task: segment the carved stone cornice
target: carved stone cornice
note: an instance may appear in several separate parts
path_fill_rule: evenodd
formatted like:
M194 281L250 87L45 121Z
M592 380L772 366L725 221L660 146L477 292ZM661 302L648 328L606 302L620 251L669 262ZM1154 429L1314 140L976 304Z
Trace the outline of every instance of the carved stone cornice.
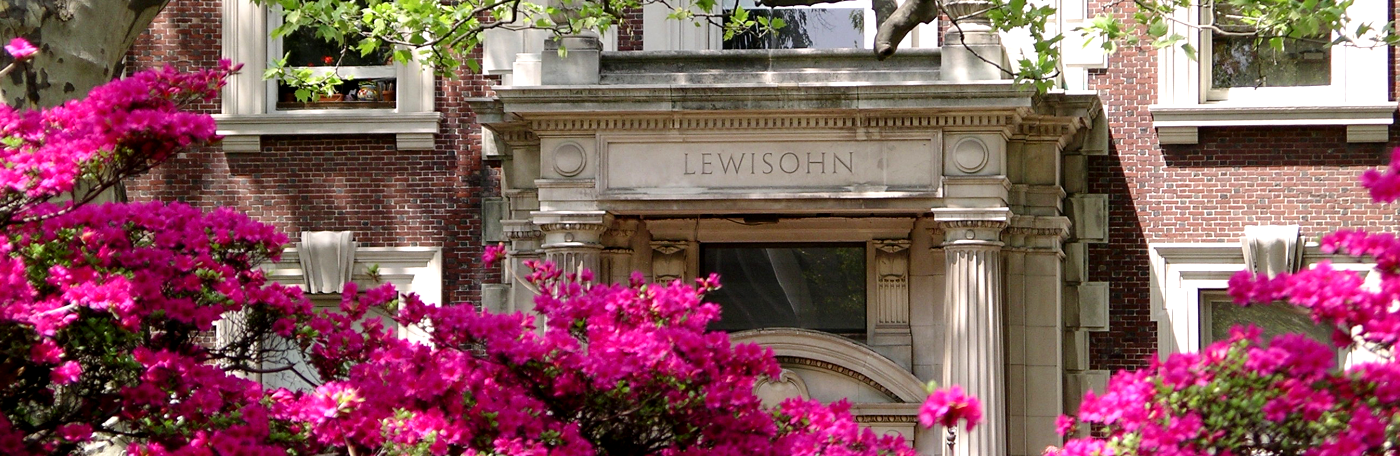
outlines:
M1044 250L1062 253L1062 243L1070 237L1070 222L1067 217L1059 216L1014 216L1003 234L1007 247L1016 249L1039 250Z
M652 249L664 255L671 255L684 250L690 245L687 241L677 241L655 240L651 242Z
M1068 228L1025 227L1019 226L1010 226L1005 229L1006 235L1036 237L1050 237L1062 239L1068 239L1069 233Z
M953 220L949 221L942 221L938 222L939 226L943 232L960 229L987 229L1002 230L1008 227L1009 224L1005 221L997 220Z
M913 423L917 422L917 415L856 415L854 418L857 423Z
M543 232L532 222L524 220L504 220L502 223L503 234L507 240L513 241L536 240L543 237Z
M578 231L603 233L607 228L606 225L601 224L577 222L556 222L554 223L547 223L539 225L541 230L545 232Z
M530 146L533 145L537 146L540 142L540 138L534 132L527 129L507 129L496 131L498 137L508 145L512 147Z
M1064 143L1070 140L1083 123L1083 119L1064 117L1031 117L1023 119L1022 123L1018 124L1013 132L1013 138L1031 141L1046 141Z
M911 241L907 239L890 239L888 240L877 240L873 241L874 247L879 250L888 253L897 253L907 249L911 246Z
M885 128L904 129L958 127L977 127L992 130L1013 125L1019 121L1019 115L1013 113L978 113L892 116L844 115L777 116L765 114L755 114L732 116L613 117L603 118L546 118L529 120L530 128L535 131L556 132L590 132L608 130L633 132L644 131L724 131L747 130L760 131L783 130L829 130L870 128L877 129Z
M609 228L604 231L603 236L611 238L622 239L629 239L636 233L636 229L620 228L613 227L615 228Z

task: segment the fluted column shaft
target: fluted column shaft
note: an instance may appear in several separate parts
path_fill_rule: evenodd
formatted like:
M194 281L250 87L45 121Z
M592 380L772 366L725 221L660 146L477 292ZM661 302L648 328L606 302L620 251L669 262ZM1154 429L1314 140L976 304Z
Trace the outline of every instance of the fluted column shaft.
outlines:
M948 456L1006 456L1006 413L1003 332L1003 301L1001 242L996 241L1002 225L979 224L975 226L944 226L947 237L944 243L946 270L944 368L943 386L958 385L981 401L984 421L971 432L959 429L954 453Z

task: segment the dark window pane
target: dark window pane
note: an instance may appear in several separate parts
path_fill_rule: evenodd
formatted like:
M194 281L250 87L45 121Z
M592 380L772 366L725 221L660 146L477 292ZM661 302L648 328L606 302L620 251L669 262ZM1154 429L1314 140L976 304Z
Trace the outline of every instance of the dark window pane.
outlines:
M1221 31L1213 32L1211 62L1212 88L1325 86L1330 84L1331 53L1321 42L1312 40L1284 39L1282 49L1277 50L1265 43L1257 45L1254 36L1231 35L1231 33L1251 33L1255 29L1243 21L1232 5L1216 3L1215 24Z
M749 11L751 17L778 18L785 22L785 26L769 33L760 35L758 29L751 29L744 33L737 34L723 43L723 49L801 49L805 48L822 49L864 48L864 8L756 8ZM725 22L729 21L732 10L725 10Z
M1247 307L1237 305L1226 298L1207 301L1209 316L1209 334L1204 335L1203 339L1207 343L1229 339L1231 327L1252 324L1260 328L1264 342L1282 334L1303 334L1326 345L1330 346L1331 329L1324 325L1315 324L1305 310L1285 303L1257 304Z
M865 249L864 245L763 245L710 244L703 247L701 255L701 271L720 273L723 287L705 298L722 305L721 319L712 329L730 331L771 327L794 327L825 331L863 340L866 330L866 280Z

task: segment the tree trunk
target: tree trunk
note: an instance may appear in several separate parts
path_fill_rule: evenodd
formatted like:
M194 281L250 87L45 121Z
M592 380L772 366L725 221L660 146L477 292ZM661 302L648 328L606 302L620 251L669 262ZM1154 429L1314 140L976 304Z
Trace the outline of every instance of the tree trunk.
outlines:
M123 59L135 42L169 0L0 0L0 38L6 43L14 37L24 37L41 50L33 58L0 80L0 95L8 105L19 108L49 107L84 96L93 88L121 75ZM0 56L0 64L9 64L13 59L7 54Z

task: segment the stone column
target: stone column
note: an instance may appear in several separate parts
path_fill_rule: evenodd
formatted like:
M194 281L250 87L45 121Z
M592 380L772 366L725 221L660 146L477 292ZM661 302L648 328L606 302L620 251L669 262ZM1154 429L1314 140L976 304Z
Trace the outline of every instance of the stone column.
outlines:
M567 273L577 272L580 268L592 271L596 274L600 273L601 257L603 246L600 242L600 238L607 226L602 223L564 222L540 224L540 228L544 235L543 247L546 259L554 263Z
M1006 417L1003 333L1003 295L1000 233L1007 224L1005 219L968 219L953 213L953 220L938 220L944 234L943 247L946 259L945 320L946 324L943 386L958 385L981 401L984 415L983 422L970 433L959 429L954 453L947 456L1006 456Z

